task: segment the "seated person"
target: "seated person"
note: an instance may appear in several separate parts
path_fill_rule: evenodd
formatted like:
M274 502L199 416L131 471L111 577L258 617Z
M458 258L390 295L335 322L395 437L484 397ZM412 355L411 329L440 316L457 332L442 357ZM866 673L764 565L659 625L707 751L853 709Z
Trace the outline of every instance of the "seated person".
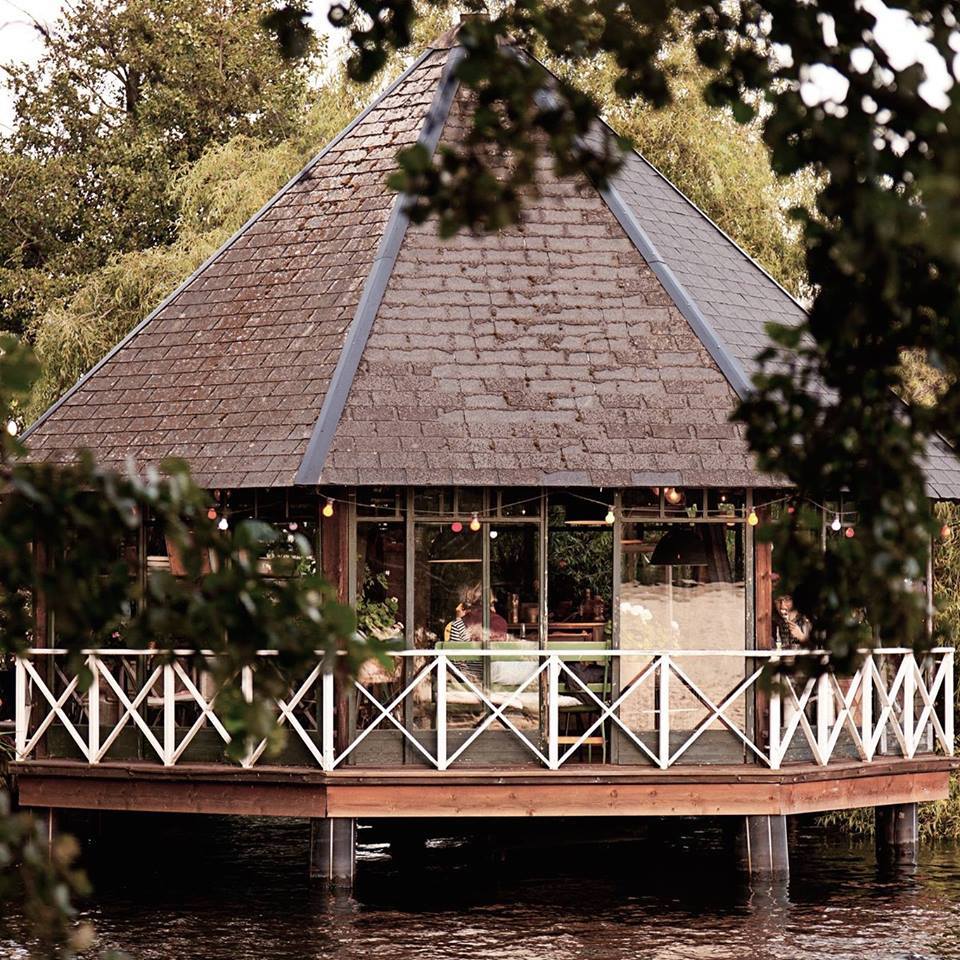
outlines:
M783 594L777 598L775 606L776 611L775 638L778 646L786 645L790 646L807 641L810 636L812 626L809 620L796 609L792 596L788 594Z
M460 593L460 602L456 609L457 616L449 625L449 640L456 642L478 642L482 641L483 612L481 604L483 592L480 583L463 588ZM489 598L489 620L490 640L495 641L505 641L509 639L506 620L495 610L495 596L491 590Z

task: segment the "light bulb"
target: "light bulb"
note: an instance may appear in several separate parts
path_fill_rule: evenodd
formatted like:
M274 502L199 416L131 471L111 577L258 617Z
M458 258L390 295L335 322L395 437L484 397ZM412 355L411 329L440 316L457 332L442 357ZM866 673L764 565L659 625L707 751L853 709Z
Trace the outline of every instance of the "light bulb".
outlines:
M217 511L213 506L208 509L207 515L208 519L212 521L217 518Z
M612 525L615 521L615 515L613 505L608 510L605 517L605 521L608 525Z
M831 529L835 532L839 532L842 526L840 515L836 514L831 524Z
M940 530L940 538L944 541L949 541L952 537L952 529L948 523L944 523Z
M759 518L755 510L751 509L751 510L747 518L747 521L750 526L757 526L759 522Z
M456 533L460 533L463 529L463 524L459 521L454 521L450 528L452 532Z
M845 537L849 539L855 537L855 531L853 526L849 526L844 530Z
M489 535L492 540L497 538L498 536L498 531L494 529L491 529Z
M10 436L16 436L19 432L19 426L15 420L12 419L8 421L6 427L7 431Z
M226 531L229 527L229 523L226 517L222 517L218 524L218 529L222 531Z
M667 487L665 490L665 499L670 503L675 505L681 502L683 495L676 487Z
M332 498L327 498L326 502L322 509L322 515L328 518L334 516L334 504Z
M477 513L473 513L472 518L470 522L469 527L471 531L476 532L480 530L481 524L479 519Z

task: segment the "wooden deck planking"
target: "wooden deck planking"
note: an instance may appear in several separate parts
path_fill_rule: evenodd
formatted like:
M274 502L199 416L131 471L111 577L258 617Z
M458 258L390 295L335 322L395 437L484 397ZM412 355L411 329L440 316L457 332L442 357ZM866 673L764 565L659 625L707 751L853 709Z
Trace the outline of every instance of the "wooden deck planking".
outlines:
M810 813L838 809L946 798L953 759L932 757L920 760L894 760L872 763L838 763L826 767L804 764L775 771L739 766L684 767L663 771L654 768L578 766L555 771L475 769L440 772L417 769L344 769L331 772L285 767L266 767L249 770L214 764L185 765L170 769L143 763L113 763L94 766L53 760L12 765L22 806L290 817L357 817L366 819L422 817L681 816Z

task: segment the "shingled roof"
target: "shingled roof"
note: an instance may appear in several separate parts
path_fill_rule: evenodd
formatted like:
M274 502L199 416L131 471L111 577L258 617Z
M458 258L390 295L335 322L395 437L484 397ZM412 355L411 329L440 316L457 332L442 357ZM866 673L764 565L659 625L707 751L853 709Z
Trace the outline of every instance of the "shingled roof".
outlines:
M803 308L640 155L630 154L606 189L556 176L546 162L539 172L539 196L529 199L523 224L491 236L438 239L435 224L409 225L402 200L384 186L398 149L419 139L429 149L462 136L468 104L452 73L461 48L442 40L434 45L231 239L34 425L28 433L32 456L63 461L82 446L110 465L132 457L141 467L175 455L189 460L200 484L213 487L404 483L412 484L772 486L782 482L756 471L740 425L728 421L736 399L748 391L754 356L767 342L763 327L769 320L800 322ZM932 447L928 475L932 496L960 498L960 466L945 443Z

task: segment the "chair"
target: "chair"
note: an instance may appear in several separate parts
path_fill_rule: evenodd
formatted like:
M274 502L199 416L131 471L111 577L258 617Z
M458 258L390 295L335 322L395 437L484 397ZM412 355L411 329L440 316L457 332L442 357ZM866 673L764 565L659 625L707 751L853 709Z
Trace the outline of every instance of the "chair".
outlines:
M570 733L570 721L582 721L582 732L589 728L589 716L600 712L598 706L591 701L585 702L584 686L604 704L608 704L612 693L611 657L596 657L588 651L606 651L609 645L604 641L572 639L567 635L558 632L549 634L546 650L561 653L561 661L599 665L603 668L601 681L579 683L562 671L558 693L561 698L558 707L559 714L564 717L563 734L557 737L560 745L573 745L581 737ZM586 738L581 745L588 747L588 756L591 760L593 746L601 747L602 762L606 762L606 720L600 726L600 733Z

